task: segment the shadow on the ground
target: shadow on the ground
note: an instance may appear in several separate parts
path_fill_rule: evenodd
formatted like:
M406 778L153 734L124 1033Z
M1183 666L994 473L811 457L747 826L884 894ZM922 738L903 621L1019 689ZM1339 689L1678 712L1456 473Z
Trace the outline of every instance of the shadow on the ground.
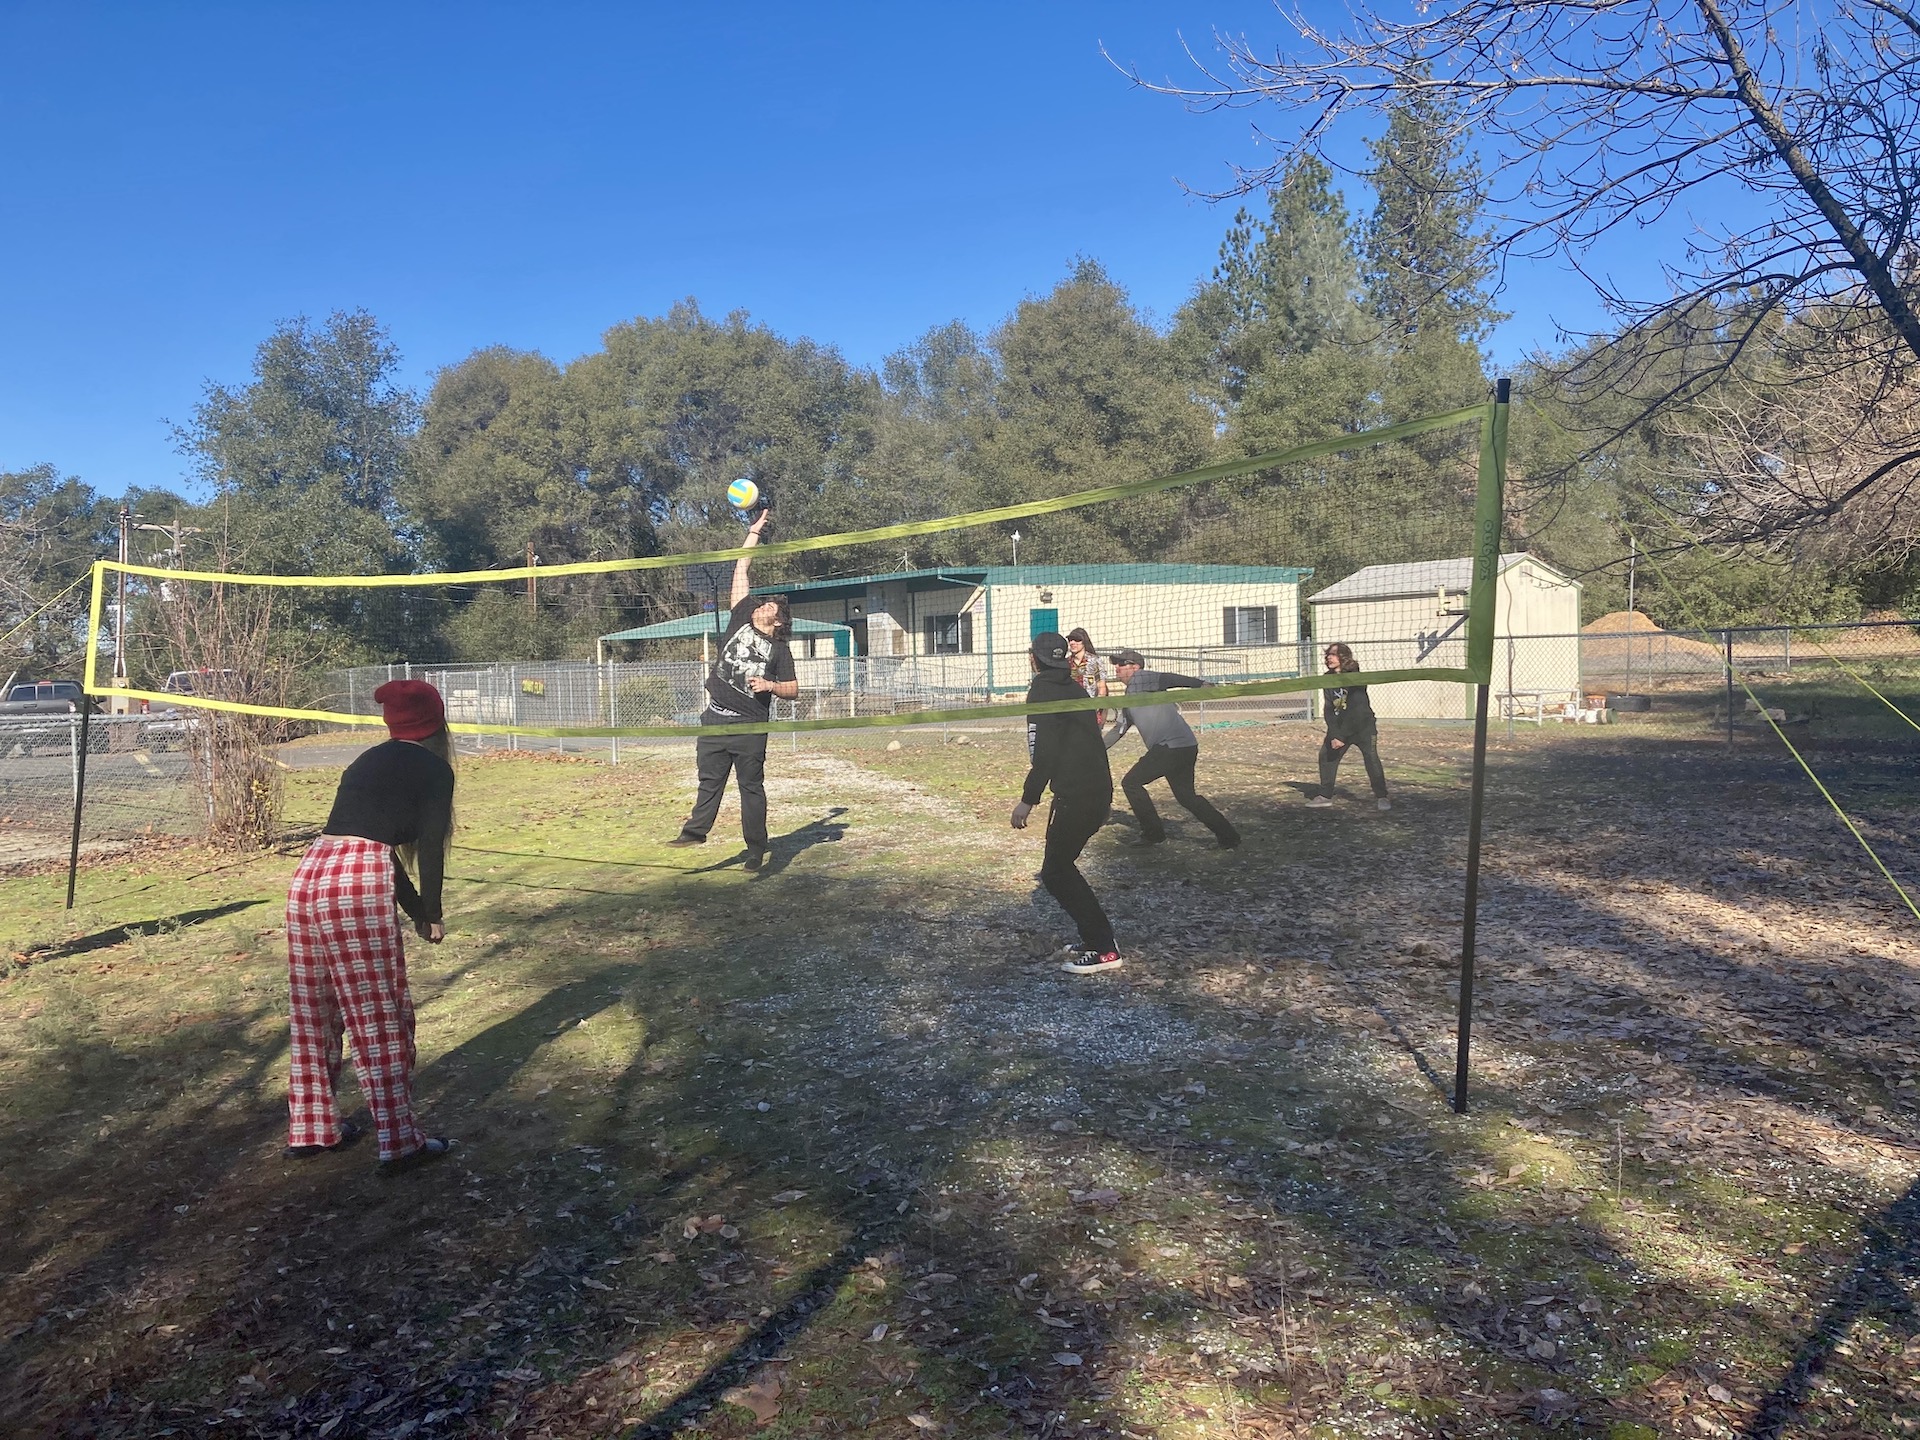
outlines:
M27 952L23 958L30 964L39 964L105 949L142 936L182 929L243 911L267 903L264 899L254 898L129 923Z
M1879 1318L1895 1333L1910 1339L1920 1334L1920 1312L1910 1294L1920 1282L1920 1179L1863 1228L1865 1244L1860 1256L1830 1293L1818 1317L1778 1383L1760 1404L1758 1415L1742 1433L1750 1440L1779 1440L1797 1420L1849 1332L1863 1319Z
M1240 942L1097 989L1034 973L981 938L1034 925L1005 887L912 895L923 915L903 917L898 897L807 870L731 909L729 876L644 876L633 892L573 887L434 985L446 997L463 981L526 987L525 1001L420 1069L421 1099L479 1131L447 1165L383 1187L357 1156L290 1171L257 1163L274 1125L227 1102L250 1095L281 1056L249 1055L240 1076L203 1106L122 1144L108 1188L98 1160L44 1171L45 1185L92 1196L68 1228L105 1237L79 1264L50 1263L54 1232L10 1260L44 1299L0 1338L0 1361L23 1378L7 1413L27 1436L70 1430L125 1437L224 1415L296 1433L446 1435L480 1426L510 1434L604 1434L610 1417L662 1436L711 1411L729 1387L811 1339L846 1362L845 1391L788 1400L800 1418L906 1392L969 1435L1088 1419L1080 1434L1115 1434L1136 1418L1102 1359L1145 1335L1170 1349L1216 1343L1179 1316L1260 1329L1290 1312L1326 1354L1285 1379L1338 1385L1369 1338L1296 1289L1312 1280L1434 1327L1454 1353L1409 1372L1415 1394L1448 1396L1493 1374L1509 1405L1483 1434L1522 1435L1570 1417L1543 1396L1573 1384L1564 1361L1530 1358L1527 1306L1595 1276L1647 1305L1662 1293L1606 1229L1577 1218L1477 1228L1472 1168L1507 1169L1497 1136L1448 1117L1434 1048L1451 974L1368 971L1379 932L1356 928L1311 964L1268 957L1259 972L1353 993L1428 1079L1432 1110L1378 1115L1368 1085L1400 1063L1320 1016L1246 998L1214 967L1250 954ZM1384 923L1409 885L1438 882L1432 829L1380 827L1333 853L1315 831L1264 857L1257 883L1195 851L1135 872L1139 899L1185 898L1176 923L1141 910L1136 928L1162 944L1257 892L1282 915L1343 906L1356 923ZM1088 1291L1110 1258L1142 1273L1162 1259L1123 1232L1104 1250L1084 1201L1111 1168L1251 1235L1241 1290L1216 1260L1197 1254L1189 1274ZM1770 1403L1793 1408L1850 1323L1887 1308L1914 1263L1914 1191L1888 1212ZM91 1041L16 1078L39 1119L8 1138L51 1145L77 1109L118 1103L74 1090L72 1076L111 1060ZM776 1216L778 1192L802 1191L819 1248L777 1285L762 1260L773 1234L682 1233L689 1217ZM616 935L641 900L662 912L693 904L692 883L708 884L699 935L618 961L570 948L570 935ZM1033 1178L1008 1184L1010 1212L983 1206L963 1232L938 1228L944 1183L990 1152L1012 1156ZM1629 953L1632 938L1613 915L1513 881L1489 889L1496 915L1551 902L1570 931ZM1483 956L1484 1031L1509 1051L1536 1044L1502 957ZM609 1072L564 1048L625 1003L645 1016L645 1037ZM906 924L940 924L966 970L891 962L889 937ZM263 1392L177 1388L168 1366L264 1375ZM1276 840L1297 825L1290 811L1239 793L1232 812ZM1477 1077L1475 1110L1511 1118L1523 1109L1515 1081ZM791 855L848 833L837 809L774 842ZM1670 1014L1650 1042L1705 1055L1700 1022ZM190 1166L198 1191L227 1193L177 1220L165 1188ZM141 1339L70 1387L81 1361L138 1324ZM893 1327L878 1341L825 1333L854 1315ZM1629 1198L1663 1199L1652 1172L1635 1164L1623 1180ZM1567 1327L1633 1329L1638 1311L1581 1320L1569 1306ZM1275 1379L1244 1373L1229 1381L1258 1406ZM1752 1083L1700 1058L1700 1086ZM884 1281L861 1310L847 1297L866 1272ZM554 1096L511 1091L538 1064ZM768 935L768 894L794 907ZM621 1372L622 1353L676 1363ZM1743 970L1728 965L1723 989L1737 1006ZM743 1414L706 1423L746 1433Z
M783 872L805 851L817 845L837 842L845 838L850 824L837 818L848 813L846 806L829 807L821 818L810 821L782 835L770 836L768 846L757 873L763 879ZM688 874L707 874L730 869L744 869L750 852L743 849L713 864L687 870Z

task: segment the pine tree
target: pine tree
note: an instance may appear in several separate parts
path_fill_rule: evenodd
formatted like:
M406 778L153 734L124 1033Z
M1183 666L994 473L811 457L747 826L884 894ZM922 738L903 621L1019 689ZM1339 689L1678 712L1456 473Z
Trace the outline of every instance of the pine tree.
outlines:
M1457 111L1433 92L1416 88L1389 113L1387 130L1369 145L1376 163L1370 175L1377 201L1364 230L1365 300L1387 363L1382 395L1385 418L1397 420L1481 398L1486 383L1479 346L1503 315L1496 310L1484 286L1493 272L1488 238L1478 227L1481 198L1480 171L1467 147Z
M1211 280L1200 285L1176 318L1175 346L1188 368L1213 393L1226 419L1259 387L1262 374L1277 364L1333 347L1351 347L1360 338L1363 318L1358 301L1360 266L1346 205L1332 185L1331 170L1310 156L1296 163L1269 196L1269 215L1257 220L1244 208L1234 216Z

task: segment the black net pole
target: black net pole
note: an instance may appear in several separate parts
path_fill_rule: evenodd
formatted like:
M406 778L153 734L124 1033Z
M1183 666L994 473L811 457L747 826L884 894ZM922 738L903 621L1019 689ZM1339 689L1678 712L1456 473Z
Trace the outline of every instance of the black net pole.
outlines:
M1466 1114L1476 941L1490 685L1477 685L1461 965L1459 981L1455 1085L1452 1106L1456 1113Z
M1471 1032L1486 769L1495 594L1485 594L1483 646L1479 664L1487 678L1476 686L1474 739L1456 1037L1456 1068L1452 1108L1461 1115L1467 1112ZM1508 412L1512 382L1502 377L1495 382L1495 403L1482 438L1482 483L1475 569L1476 578L1497 589L1500 541L1503 524Z
M75 903L78 858L82 831L82 819L89 748L89 725L92 705L91 698L83 692L78 739L79 752L77 758L73 817L70 846L69 869L65 909L71 910Z

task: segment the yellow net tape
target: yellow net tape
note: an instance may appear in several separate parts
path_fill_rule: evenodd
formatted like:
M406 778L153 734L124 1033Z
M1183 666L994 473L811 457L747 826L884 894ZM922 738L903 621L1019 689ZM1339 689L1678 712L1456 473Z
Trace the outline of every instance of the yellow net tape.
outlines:
M167 581L277 587L419 588L665 569L751 557L755 560L958 531L1090 507L1219 480L1226 480L1477 423L1482 437L1480 502L1474 555L1475 599L1491 604L1493 570L1497 567L1498 503L1487 504L1489 461L1484 449L1504 409L1490 400L1415 420L1162 476L943 518L712 551L668 554L622 560L474 571L363 575L268 575L178 570L101 560L93 568L93 624L86 659L86 690L167 705L301 722L378 726L379 715L268 705L99 683L96 666L106 574L115 572ZM541 726L458 721L448 727L457 734L590 738L655 738L869 728L971 722L1049 711L1114 708L1113 698L1091 696L1083 700L938 708L873 715L690 726L685 724ZM1372 685L1406 681L1483 684L1490 680L1489 644L1469 648L1465 667L1391 668L1368 672ZM1232 699L1311 691L1352 682L1324 675L1298 675L1205 686L1205 699ZM1198 691L1170 692L1130 698L1131 707L1200 699ZM1479 629L1491 635L1491 615Z
M1173 474L938 519L902 523L866 530L710 551L480 571L328 576L306 575L285 576L178 570L108 561L97 562L95 568L165 580L223 582L265 586L382 588L450 585L641 571L733 560L751 554L757 561L777 556L911 538L1002 523L1118 501L1215 480L1242 477L1278 467L1420 436L1485 418L1495 408L1488 402L1389 426Z

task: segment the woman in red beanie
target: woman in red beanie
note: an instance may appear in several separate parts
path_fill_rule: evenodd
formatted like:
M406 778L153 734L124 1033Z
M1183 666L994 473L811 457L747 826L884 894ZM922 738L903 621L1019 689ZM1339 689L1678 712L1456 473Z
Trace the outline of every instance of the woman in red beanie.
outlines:
M426 681L390 680L374 691L392 738L363 752L344 772L324 831L308 848L293 880L287 910L291 1006L289 1154L304 1156L345 1148L361 1137L362 1128L338 1115L335 1094L342 1063L342 1032L351 1034L356 1074L372 1115L383 1172L394 1173L447 1154L451 1141L426 1135L413 1114L414 1020L395 905L411 918L418 934L431 943L442 941L442 880L451 831L454 782L450 740L440 693ZM401 862L408 856L419 872L417 889Z

